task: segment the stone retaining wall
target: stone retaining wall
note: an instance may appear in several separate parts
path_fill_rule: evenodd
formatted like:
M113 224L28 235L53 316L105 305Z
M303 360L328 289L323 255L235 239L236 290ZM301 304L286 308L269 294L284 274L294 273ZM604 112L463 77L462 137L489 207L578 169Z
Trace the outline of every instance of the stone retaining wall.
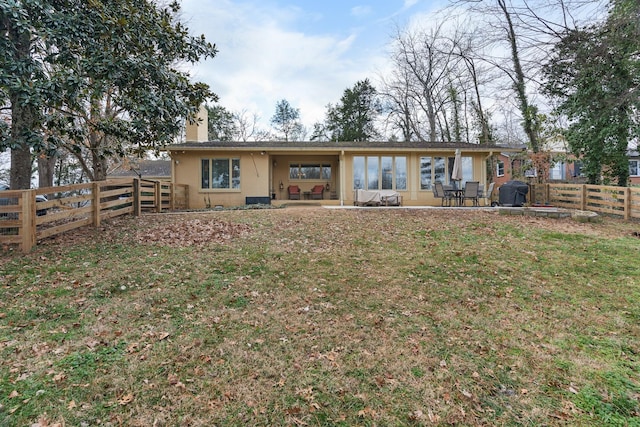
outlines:
M571 210L559 208L513 207L499 207L499 213L502 215L531 216L553 218L566 218L570 217L579 222L598 222L602 220L597 213L588 211Z

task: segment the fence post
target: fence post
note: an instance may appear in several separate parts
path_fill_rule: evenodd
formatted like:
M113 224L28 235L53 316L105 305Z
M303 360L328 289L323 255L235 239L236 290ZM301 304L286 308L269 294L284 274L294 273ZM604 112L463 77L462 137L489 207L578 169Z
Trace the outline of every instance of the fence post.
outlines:
M624 190L624 218L625 220L629 220L631 216L631 191L630 187L625 187Z
M133 195L133 212L134 216L141 216L141 195L140 178L133 178L133 187L132 191Z
M530 202L532 205L536 203L537 203L537 195L536 193L538 189L537 185L534 183L529 183L529 188Z
M101 197L100 182L95 180L92 184L93 200L93 218L92 222L94 227L99 227L101 220Z
M587 188L586 184L583 184L582 186L581 197L581 209L582 211L586 211L587 209Z
M548 183L547 182L544 186L544 203L547 205L551 204L550 195L550 184Z
M154 184L155 198L156 210L157 214L162 212L162 188L160 184L160 181L155 181Z
M173 183L168 183L170 195L169 196L169 207L170 211L174 211L175 209L175 184Z
M22 203L22 210L21 214L22 224L21 228L22 234L21 250L24 252L28 252L35 246L36 240L36 218L35 211L36 209L35 190L24 190L21 195Z

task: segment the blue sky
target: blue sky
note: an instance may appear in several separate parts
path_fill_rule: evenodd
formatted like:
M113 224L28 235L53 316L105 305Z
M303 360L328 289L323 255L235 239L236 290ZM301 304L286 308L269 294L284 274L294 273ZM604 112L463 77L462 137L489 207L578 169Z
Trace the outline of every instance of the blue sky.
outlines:
M414 20L423 19L438 8L446 5L447 0L373 0L353 1L337 0L295 1L273 0L182 0L182 18L193 34L204 34L209 41L217 45L219 52L216 57L194 67L191 71L194 79L208 84L220 97L220 104L233 111L245 110L259 115L261 128L268 128L277 101L284 98L294 107L299 108L303 123L310 128L314 123L323 119L327 104L337 102L346 88L351 87L359 80L369 77L375 86L377 78L389 66L387 46L396 28L401 27Z

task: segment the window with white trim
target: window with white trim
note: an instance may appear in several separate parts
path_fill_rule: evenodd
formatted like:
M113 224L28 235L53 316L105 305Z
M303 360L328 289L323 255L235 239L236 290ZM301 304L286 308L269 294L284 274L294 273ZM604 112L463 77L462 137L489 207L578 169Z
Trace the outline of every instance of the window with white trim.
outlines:
M497 177L501 177L504 176L505 172L505 166L504 161L500 160L498 160L496 164L496 175Z
M210 159L201 159L201 189L240 189L240 158L212 158Z
M552 180L564 180L565 178L565 170L566 170L564 162L557 162L550 168L549 173L549 179Z
M630 159L629 162L629 175L633 177L635 177L640 176L640 160L636 159Z
M420 157L420 190L431 190L433 183L438 182L445 184L451 184L451 175L455 159L454 157ZM462 186L468 181L473 180L473 157L461 156L462 168L462 174L463 178L459 185Z

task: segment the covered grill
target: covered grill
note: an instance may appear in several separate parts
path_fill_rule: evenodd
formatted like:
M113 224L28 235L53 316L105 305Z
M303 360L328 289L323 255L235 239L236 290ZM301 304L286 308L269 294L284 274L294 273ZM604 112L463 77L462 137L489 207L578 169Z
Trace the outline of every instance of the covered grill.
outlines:
M518 207L523 206L526 202L526 197L529 189L528 184L524 183L524 182L512 180L507 182L500 187L499 192L499 203L501 206L512 207Z

